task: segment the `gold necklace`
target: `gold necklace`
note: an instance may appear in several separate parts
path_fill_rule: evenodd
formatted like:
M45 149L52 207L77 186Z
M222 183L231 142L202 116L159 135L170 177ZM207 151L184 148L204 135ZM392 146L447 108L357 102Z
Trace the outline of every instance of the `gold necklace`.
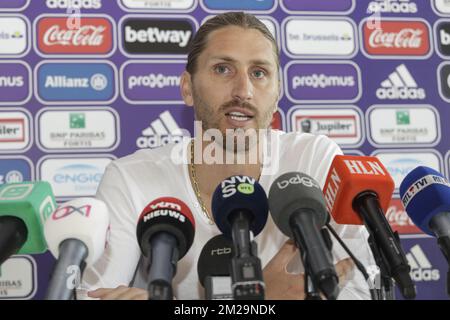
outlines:
M190 146L191 152L191 160L190 164L191 170L192 180L194 188L194 191L196 195L198 201L201 208L202 212L207 219L208 220L208 224L213 225L214 225L214 221L210 214L209 213L205 205L201 196L196 176L195 168L194 163L194 142L195 141L191 140L191 148Z

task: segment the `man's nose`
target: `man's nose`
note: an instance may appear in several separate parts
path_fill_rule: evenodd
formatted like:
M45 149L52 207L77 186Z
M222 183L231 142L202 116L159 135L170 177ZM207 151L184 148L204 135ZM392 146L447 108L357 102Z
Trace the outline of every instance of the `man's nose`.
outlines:
M238 99L242 101L248 101L252 99L253 99L253 85L249 76L246 72L239 72L236 76L233 86L232 96L234 99Z

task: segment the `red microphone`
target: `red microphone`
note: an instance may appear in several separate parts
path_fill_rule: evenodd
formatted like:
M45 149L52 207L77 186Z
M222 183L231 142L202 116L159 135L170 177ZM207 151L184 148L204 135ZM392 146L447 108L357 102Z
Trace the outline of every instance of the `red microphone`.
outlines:
M369 242L376 259L380 258L379 263L380 269L385 271L389 276L395 279L401 290L403 296L408 299L414 298L416 294L415 287L409 274L410 268L398 237L392 230L384 214L388 207L395 187L393 179L378 158L365 156L353 156L337 155L333 160L323 191L328 209L336 222L340 224L347 224L358 225L365 224L370 234Z

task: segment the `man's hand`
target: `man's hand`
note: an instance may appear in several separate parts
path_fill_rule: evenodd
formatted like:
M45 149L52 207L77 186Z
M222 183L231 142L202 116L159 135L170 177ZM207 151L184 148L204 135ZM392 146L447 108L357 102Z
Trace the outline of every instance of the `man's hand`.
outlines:
M101 299L102 300L148 300L148 295L147 291L139 288L135 288L123 286L119 286L119 287L111 289L112 288L102 288L92 291L88 291L88 297Z
M264 280L266 285L265 298L268 300L301 300L305 298L304 285L304 274L291 274L286 271L286 267L293 257L299 254L297 249L293 241L288 240L266 266L263 271ZM339 278L339 283L342 284L347 278L354 267L353 261L349 258L339 261L335 266L336 272Z

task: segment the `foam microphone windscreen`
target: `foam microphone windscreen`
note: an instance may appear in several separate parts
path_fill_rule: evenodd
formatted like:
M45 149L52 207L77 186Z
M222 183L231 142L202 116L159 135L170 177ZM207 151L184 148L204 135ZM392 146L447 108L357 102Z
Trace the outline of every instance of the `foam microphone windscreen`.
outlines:
M424 232L432 236L436 235L430 230L429 223L431 218L440 213L446 212L450 212L450 185L447 179L439 172L431 168L423 166L419 166L410 172L402 181L400 187L400 194L404 207L412 221Z
M173 197L161 197L151 202L143 209L138 221L137 228L137 238L143 254L147 256L150 251L150 241L153 235L160 232L165 232L175 237L177 241L180 259L185 255L192 245L195 233L195 221L190 209L183 201Z
M327 223L328 219L328 215L320 186L313 178L303 173L297 172L288 172L278 177L273 183L269 192L269 202L271 215L275 223L282 232L289 237L293 238L292 231L290 225L290 219L292 215L300 210L309 210L314 212L319 228Z
M226 236L231 238L231 231L232 227L230 221L230 217L237 212L242 211L246 211L251 217L250 228L254 236L258 235L263 229L267 221L268 215L268 203L267 196L262 186L254 178L247 176L232 176L222 181L217 187L212 198L212 210L215 221L220 231Z

